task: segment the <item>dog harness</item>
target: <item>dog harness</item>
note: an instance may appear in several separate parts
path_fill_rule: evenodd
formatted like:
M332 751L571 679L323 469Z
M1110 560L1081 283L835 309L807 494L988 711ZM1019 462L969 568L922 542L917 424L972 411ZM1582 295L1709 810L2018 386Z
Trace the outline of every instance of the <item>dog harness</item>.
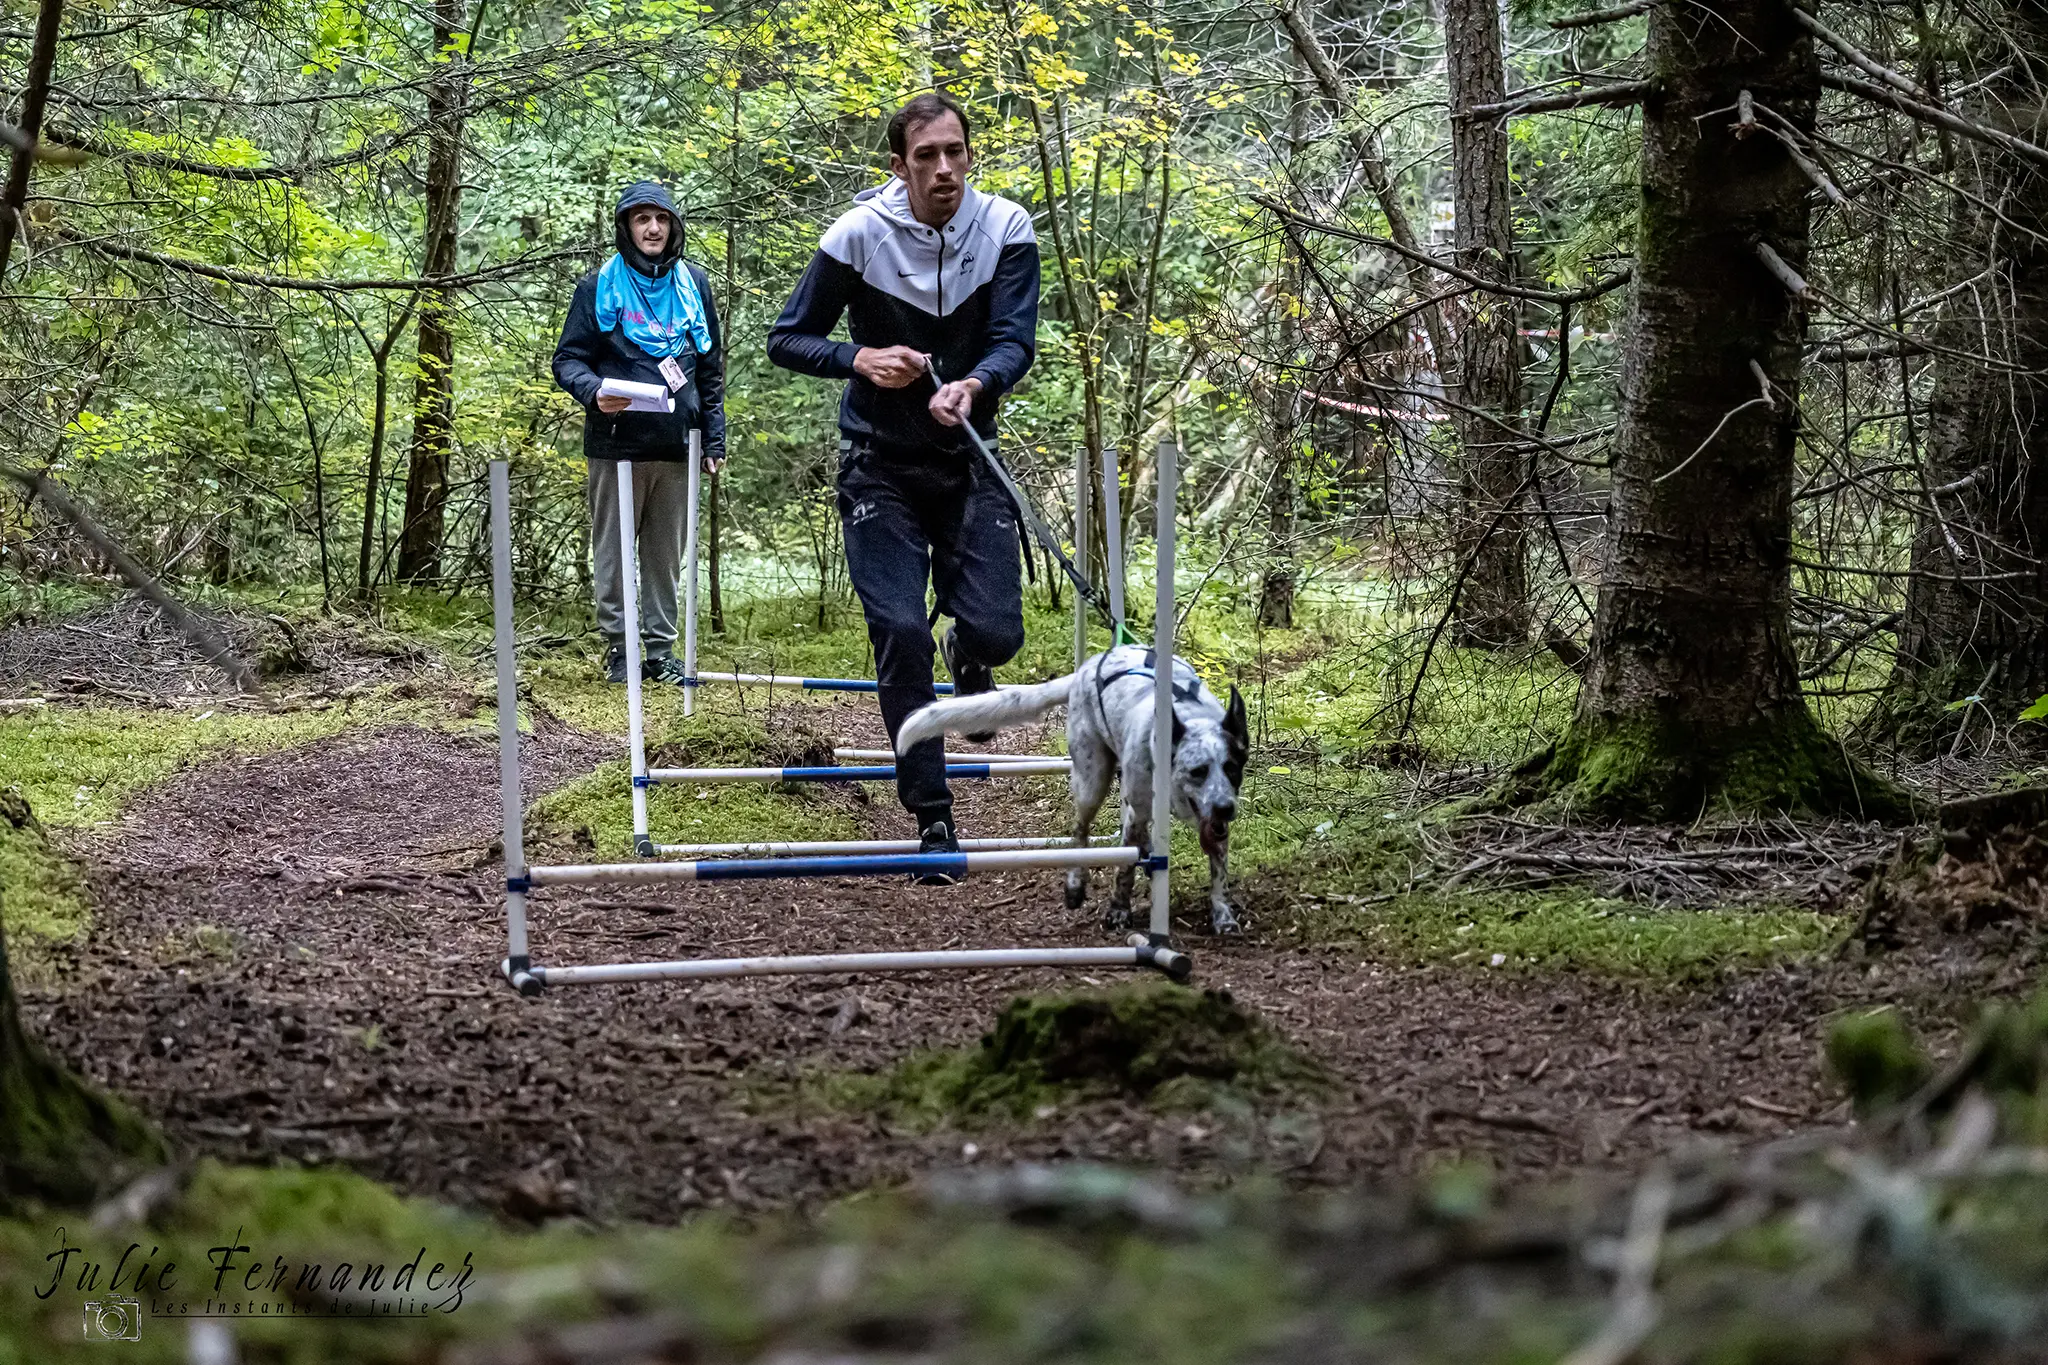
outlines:
M1156 679L1156 649L1148 648L1141 665L1122 669L1105 675L1099 663L1097 670L1096 688L1098 711L1105 732L1110 728L1103 696L1109 683L1129 677ZM1198 675L1193 683L1183 683L1175 675L1170 686L1175 702L1195 702L1199 700L1201 683Z

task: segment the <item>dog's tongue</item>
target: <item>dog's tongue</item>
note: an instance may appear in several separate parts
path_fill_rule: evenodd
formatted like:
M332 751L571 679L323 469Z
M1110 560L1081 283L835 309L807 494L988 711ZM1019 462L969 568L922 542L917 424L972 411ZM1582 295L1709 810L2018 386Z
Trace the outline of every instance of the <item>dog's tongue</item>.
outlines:
M1199 839L1201 846L1206 853L1213 854L1218 852L1220 843L1219 832L1216 826L1210 822L1202 822L1199 826Z

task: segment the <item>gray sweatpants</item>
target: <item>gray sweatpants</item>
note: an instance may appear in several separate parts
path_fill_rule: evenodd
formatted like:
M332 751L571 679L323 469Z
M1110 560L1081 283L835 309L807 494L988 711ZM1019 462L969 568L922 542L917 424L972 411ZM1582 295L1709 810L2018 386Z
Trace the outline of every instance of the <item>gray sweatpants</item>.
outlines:
M635 462L632 467L641 639L647 658L672 655L678 631L678 593L682 571L686 527L688 462L683 460ZM586 489L591 518L597 626L609 641L622 641L626 634L618 527L617 461L589 458Z

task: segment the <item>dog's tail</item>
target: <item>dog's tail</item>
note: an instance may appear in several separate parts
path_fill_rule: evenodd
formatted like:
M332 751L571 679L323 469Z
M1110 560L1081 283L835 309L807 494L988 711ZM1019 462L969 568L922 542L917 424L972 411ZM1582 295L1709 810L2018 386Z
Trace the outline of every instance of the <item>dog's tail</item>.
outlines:
M900 756L916 743L948 733L971 734L1010 728L1045 716L1067 702L1074 675L1070 674L1041 684L1022 686L1007 686L991 692L939 700L916 711L905 720L897 736L896 749Z

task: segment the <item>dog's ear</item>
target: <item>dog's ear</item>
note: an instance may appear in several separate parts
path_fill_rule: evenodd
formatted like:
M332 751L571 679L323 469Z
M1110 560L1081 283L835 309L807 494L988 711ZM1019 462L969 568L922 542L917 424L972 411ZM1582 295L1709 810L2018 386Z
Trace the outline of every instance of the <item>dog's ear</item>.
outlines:
M1226 738L1228 751L1225 763L1226 774L1234 787L1241 786L1249 749L1249 730L1247 709L1238 687L1233 683L1230 693L1230 700L1222 725Z

